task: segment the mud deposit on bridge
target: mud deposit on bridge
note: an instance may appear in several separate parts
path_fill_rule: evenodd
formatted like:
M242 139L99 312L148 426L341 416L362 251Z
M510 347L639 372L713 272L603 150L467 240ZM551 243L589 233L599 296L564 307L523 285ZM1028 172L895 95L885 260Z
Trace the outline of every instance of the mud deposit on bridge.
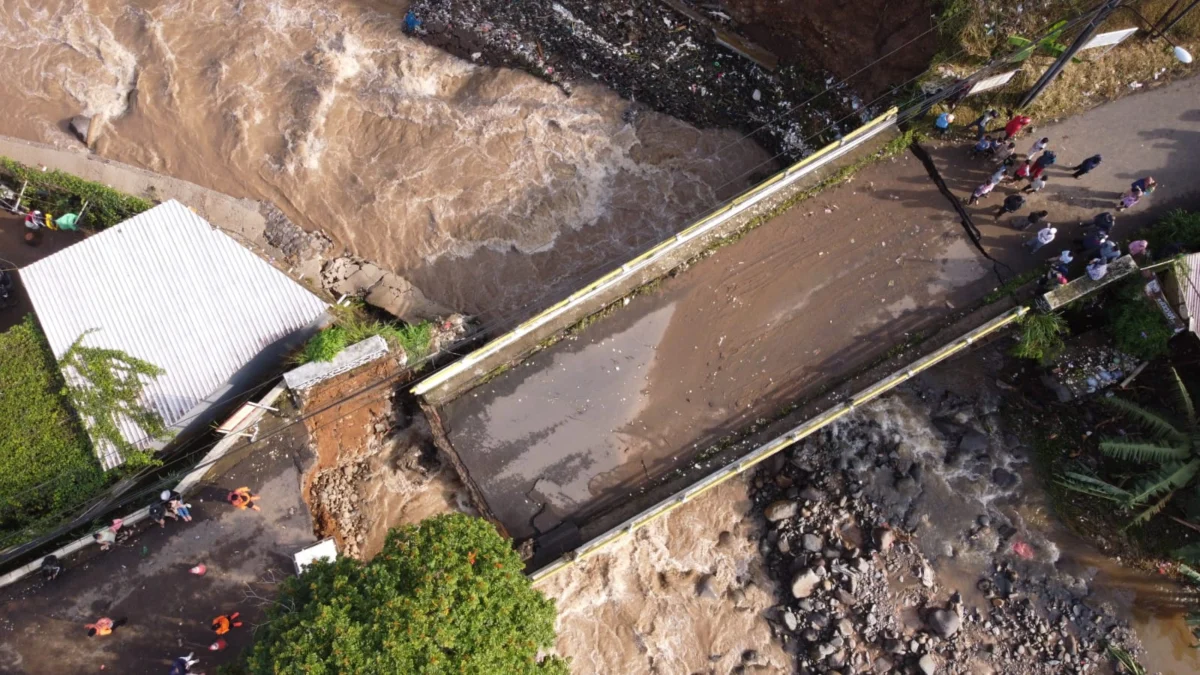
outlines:
M862 367L917 332L930 330L995 285L991 269L966 239L952 209L937 192L912 189L928 179L917 159L904 156L862 171L852 182L799 205L663 284L658 292L633 298L629 305L450 403L443 416L455 448L492 508L515 538L547 532L564 519L579 525L616 504L640 497L647 481L680 467L716 440Z

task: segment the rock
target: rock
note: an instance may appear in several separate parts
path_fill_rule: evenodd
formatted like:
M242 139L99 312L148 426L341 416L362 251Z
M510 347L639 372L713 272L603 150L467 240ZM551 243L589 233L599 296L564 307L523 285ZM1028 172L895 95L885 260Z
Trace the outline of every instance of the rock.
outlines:
M823 502L826 498L825 493L815 488L807 487L800 491L798 497L810 502Z
M816 573L813 570L809 569L797 573L793 578L791 585L791 592L795 598L806 598L811 594L820 580Z
M875 529L874 536L879 552L887 552L895 542L895 533L889 528L882 527Z
M914 479L908 476L905 476L896 481L895 486L896 489L899 494L905 497L914 497L920 490L920 486Z
M781 500L772 503L765 509L764 514L765 518L770 522L774 522L789 519L795 516L798 510L798 503L788 500Z
M881 656L875 660L873 665L875 674L883 675L892 672L893 664L888 658Z
M805 534L802 539L803 548L807 551L812 552L819 552L823 547L824 543L821 537L813 534Z
M969 454L979 454L987 451L989 447L989 439L987 435L975 430L970 430L963 436L958 445L958 451Z
M795 632L798 626L798 620L794 613L790 611L785 611L783 615L783 620L785 625L789 631Z
M93 120L90 116L82 115L76 115L69 120L69 128L85 145L90 147L93 140L92 133Z
M790 543L788 537L780 537L777 546L778 550L785 555L790 553Z
M1013 473L1003 468L997 467L992 472L991 478L993 483L997 486L1003 489L1011 489L1019 483L1019 477Z
M961 619L956 613L945 609L937 609L930 613L927 622L931 629L940 636L947 639L953 636L959 629L961 625Z
M846 617L839 620L837 627L837 631L841 636L846 637L853 635L854 629L852 621Z
M826 662L829 667L835 669L843 667L846 663L846 654L845 650L838 649L827 656Z
M718 546L722 548L729 548L733 544L734 538L731 532L727 531L722 531L718 536Z
M714 586L714 577L711 575L703 575L697 584L696 588L696 592L698 596L715 600L720 597Z
M924 675L934 675L937 671L937 666L935 661L931 655L927 654L921 657L918 662L918 667Z

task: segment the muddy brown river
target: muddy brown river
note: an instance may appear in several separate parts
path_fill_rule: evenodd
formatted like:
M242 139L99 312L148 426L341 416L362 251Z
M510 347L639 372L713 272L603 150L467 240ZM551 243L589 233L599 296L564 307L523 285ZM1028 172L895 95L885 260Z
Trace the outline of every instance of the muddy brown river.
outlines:
M665 116L638 110L607 89L582 85L569 97L557 88L520 72L476 66L409 38L401 31L406 3L356 1L310 4L285 0L134 0L0 0L0 97L4 102L0 134L84 150L64 125L75 114L91 115L100 132L93 149L101 155L236 195L272 201L304 228L322 228L350 252L400 271L441 304L497 319L527 314L680 227L721 199L740 190L768 156L733 132L701 131Z

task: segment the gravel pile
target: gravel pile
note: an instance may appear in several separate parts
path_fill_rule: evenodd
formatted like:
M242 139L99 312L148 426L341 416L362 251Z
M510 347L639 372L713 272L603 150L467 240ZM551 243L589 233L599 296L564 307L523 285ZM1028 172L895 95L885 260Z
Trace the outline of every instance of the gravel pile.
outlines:
M947 488L946 474L989 486L990 499L1019 498L1024 486L1018 468L1002 461L1005 455L991 448L1005 441L996 419L993 402L943 396L930 409L928 436L944 446L927 455L904 446L917 443L867 415L845 422L764 463L753 483L753 498L766 523L760 549L784 594L771 617L778 639L794 647L799 673L972 673L1050 674L1103 672L1110 665L1104 649L1110 642L1137 654L1141 646L1129 628L1111 608L1092 601L1087 581L1057 571L1052 560L1039 559L1030 551L1054 549L992 503ZM944 520L934 509L956 511ZM883 412L895 417L896 409L879 409ZM935 423L949 433L932 430Z

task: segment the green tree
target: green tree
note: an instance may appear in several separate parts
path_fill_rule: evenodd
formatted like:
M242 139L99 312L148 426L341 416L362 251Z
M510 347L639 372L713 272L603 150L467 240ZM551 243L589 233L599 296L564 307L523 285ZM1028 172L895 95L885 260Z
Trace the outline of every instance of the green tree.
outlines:
M1188 487L1192 493L1200 489L1193 481L1200 470L1200 430L1191 396L1176 372L1172 369L1174 395L1181 420L1175 423L1166 417L1127 400L1114 396L1102 400L1142 427L1147 438L1103 439L1098 446L1105 455L1136 465L1130 477L1119 485L1091 475L1075 472L1065 472L1061 484L1072 490L1119 503L1126 509L1139 512L1129 525L1143 524L1166 507L1174 497Z
M459 673L484 675L533 673L568 674L567 662L557 657L538 658L539 652L554 645L555 604L533 588L513 547L486 520L451 513L391 531L382 551L368 564L344 557L333 563L318 563L284 584L280 596L268 614L268 621L248 660L249 673L326 675L362 673Z

